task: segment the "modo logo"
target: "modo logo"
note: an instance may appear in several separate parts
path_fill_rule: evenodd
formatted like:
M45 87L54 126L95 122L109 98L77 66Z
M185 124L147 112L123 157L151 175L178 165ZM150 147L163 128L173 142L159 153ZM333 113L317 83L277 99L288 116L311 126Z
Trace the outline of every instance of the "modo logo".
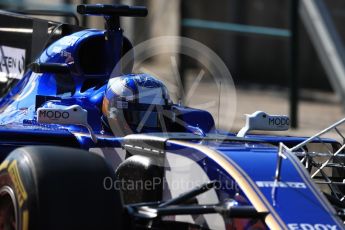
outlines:
M64 119L68 119L70 116L69 112L64 111L64 112L48 110L49 111L45 110L40 110L39 115L39 117L42 117L52 119L60 119L60 118Z
M269 118L269 125L284 126L289 125L289 118L285 117L286 118L282 117L278 117L276 118Z

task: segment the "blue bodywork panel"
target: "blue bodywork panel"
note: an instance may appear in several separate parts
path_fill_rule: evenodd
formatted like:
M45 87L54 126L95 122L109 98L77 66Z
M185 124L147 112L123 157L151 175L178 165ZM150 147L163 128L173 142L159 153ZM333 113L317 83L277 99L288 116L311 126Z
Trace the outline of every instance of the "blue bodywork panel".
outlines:
M310 177L294 155L288 155L287 159L283 161L281 173L281 179L274 195L272 193L277 157L278 148L267 144L247 143L228 143L219 145L218 142L210 142L206 144L194 143L192 147L188 142L184 142L177 143L173 141L167 141L167 150L189 158L198 163L204 170L210 179L220 181L221 185L217 191L220 200L233 199L237 196L246 198L238 201L243 205L252 205L259 210L268 211L272 214L273 223L266 222L268 227L285 229L296 224L307 223L313 226L318 225L331 226L336 229L343 229L343 225L336 215L335 211L324 197L311 181ZM209 147L210 151L199 149L200 145ZM239 186L226 186L235 184Z

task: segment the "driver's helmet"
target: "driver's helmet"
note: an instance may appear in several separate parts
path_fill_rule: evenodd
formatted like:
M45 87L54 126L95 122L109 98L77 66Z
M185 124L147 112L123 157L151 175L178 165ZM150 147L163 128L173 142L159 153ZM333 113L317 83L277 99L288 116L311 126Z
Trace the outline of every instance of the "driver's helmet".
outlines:
M116 77L109 80L106 92L103 101L102 112L108 126L115 136L122 136L133 133L148 132L159 132L163 131L162 128L163 110L167 109L167 108L171 102L170 101L167 89L163 83L152 76L147 74L130 74Z

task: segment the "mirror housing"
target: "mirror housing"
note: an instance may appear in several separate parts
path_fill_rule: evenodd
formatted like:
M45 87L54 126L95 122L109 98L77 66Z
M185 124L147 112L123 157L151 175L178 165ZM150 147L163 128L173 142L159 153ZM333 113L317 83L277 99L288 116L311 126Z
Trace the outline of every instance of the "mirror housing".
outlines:
M238 132L237 137L245 137L248 131L254 130L275 131L285 131L289 129L290 125L289 117L285 115L270 115L262 111L258 111L252 114L246 114L246 123L244 127Z
M38 108L37 111L37 122L47 124L52 124L75 125L79 125L87 128L91 136L91 138L96 144L97 140L97 139L93 131L91 126L88 124L87 117L87 110L83 109L81 106L77 105L68 106L64 106L60 105L62 106L58 106L55 108Z

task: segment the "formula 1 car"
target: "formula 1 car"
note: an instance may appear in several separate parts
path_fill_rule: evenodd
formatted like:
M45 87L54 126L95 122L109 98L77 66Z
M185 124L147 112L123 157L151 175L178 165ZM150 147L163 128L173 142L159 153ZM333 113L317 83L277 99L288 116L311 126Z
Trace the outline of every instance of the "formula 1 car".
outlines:
M288 128L289 119L285 116L273 115L257 112L247 116L246 126L237 133L222 133L215 129L215 123L210 113L173 103L164 84L150 75L130 73L132 66L121 66L121 57L131 50L132 44L122 34L119 16L138 17L146 16L147 8L134 6L97 4L93 5L78 5L77 10L80 14L104 16L106 24L106 30L85 29L64 36L48 46L15 86L0 100L0 159L0 229L15 229L19 230L48 229L344 229L344 172L343 151L345 145L334 140L319 137L332 129L338 130L344 119L311 138L259 135L248 135L250 130L284 130Z

